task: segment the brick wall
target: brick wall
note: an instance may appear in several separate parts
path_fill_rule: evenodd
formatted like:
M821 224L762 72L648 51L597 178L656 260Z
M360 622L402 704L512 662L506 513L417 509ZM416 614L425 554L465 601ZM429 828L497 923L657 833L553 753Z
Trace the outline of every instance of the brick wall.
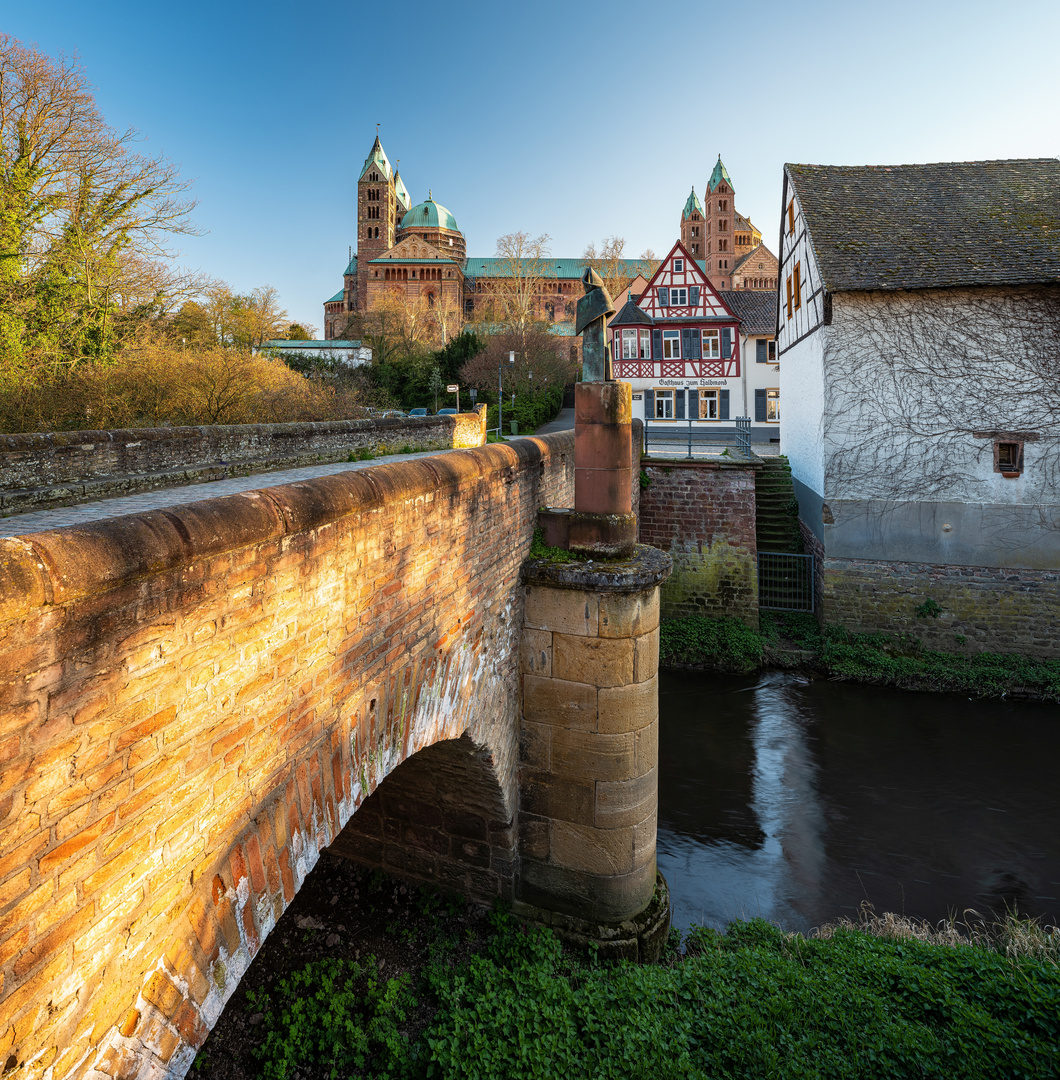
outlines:
M754 467L749 465L702 462L656 464L641 462L651 484L641 491L639 540L671 554L674 571L662 587L662 617L670 618L695 614L736 617L757 628L758 620L756 557Z
M278 465L345 460L352 451L368 449L375 453L398 452L404 446L440 450L456 446L483 445L486 437L469 442L470 432L463 429L479 424L479 417L465 416L277 424L160 428L0 435L0 510L38 509L59 499L75 500L78 482L190 470L205 470L203 477L191 476L187 480L218 478L230 470L253 471ZM113 492L97 490L99 483L92 485L91 497L131 490L128 484L118 483ZM72 485L66 496L40 490L57 485ZM179 475L169 482L185 482Z
M823 620L859 632L912 632L929 647L955 652L990 652L1013 653L1044 658L1060 658L1060 644L1056 629L1060 622L1060 570L1024 570L843 559L824 559L823 586ZM917 617L915 609L930 598L942 608L937 617Z
M182 1076L250 961L319 856L385 776L423 747L452 739L471 746L479 793L489 792L492 822L513 817L516 794L517 643L523 614L517 580L539 505L571 503L574 437L564 434L358 471L0 543L0 1060L25 1064L28 1077Z

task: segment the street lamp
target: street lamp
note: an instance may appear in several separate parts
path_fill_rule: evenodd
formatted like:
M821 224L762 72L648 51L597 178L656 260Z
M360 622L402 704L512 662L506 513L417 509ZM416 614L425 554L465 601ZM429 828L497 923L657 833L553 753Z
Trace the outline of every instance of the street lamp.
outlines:
M498 363L498 439L502 439L503 423L503 398L502 375L502 363ZM509 351L509 363L514 370L515 355L515 351ZM514 393L513 395L513 405L514 403Z

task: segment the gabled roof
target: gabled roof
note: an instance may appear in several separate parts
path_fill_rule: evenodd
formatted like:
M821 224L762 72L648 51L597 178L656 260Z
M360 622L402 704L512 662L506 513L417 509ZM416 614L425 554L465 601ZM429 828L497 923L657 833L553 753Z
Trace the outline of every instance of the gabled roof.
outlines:
M686 220L690 218L693 212L698 212L702 218L705 215L703 207L693 187L683 209L682 219Z
M773 336L776 332L777 312L777 295L776 291L744 290L725 290L719 294L741 321L741 329L744 334Z
M440 250L417 235L413 234L401 240L380 257L370 260L369 265L385 264L395 262L406 263L455 264L455 260L444 254Z
M907 289L997 284L1021 284L1060 281L1060 160L1051 158L892 166L832 166L787 164L784 169L793 184L827 290Z
M314 339L301 340L297 339L270 339L263 342L263 347L268 348L294 349L303 350L309 349L358 348L362 347L362 340L336 339L328 339L324 340Z
M736 272L746 263L753 258L761 258L763 252L771 258L774 264L778 262L764 243L759 243L749 252L734 263L732 272Z
M621 309L609 323L609 327L622 326L655 326L654 320L638 306L636 300L628 299Z
M371 166L375 164L388 180L392 178L393 173L388 159L377 134L371 150L364 163L359 179L363 179Z
M734 187L725 167L722 163L720 153L718 159L710 178L708 182L708 191L713 192L723 180L727 185L734 194Z

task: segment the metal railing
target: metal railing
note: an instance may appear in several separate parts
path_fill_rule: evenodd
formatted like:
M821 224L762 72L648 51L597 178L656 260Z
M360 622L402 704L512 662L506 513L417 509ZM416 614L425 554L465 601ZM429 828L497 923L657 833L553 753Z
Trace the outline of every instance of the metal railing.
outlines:
M745 455L751 455L750 417L736 417L733 426L723 420L720 424L703 422L698 420L646 420L643 425L643 453L647 456L657 455L672 458L682 456L691 459L698 457L717 456L718 448L734 447Z
M814 556L810 554L759 552L757 557L759 608L769 610L814 612Z

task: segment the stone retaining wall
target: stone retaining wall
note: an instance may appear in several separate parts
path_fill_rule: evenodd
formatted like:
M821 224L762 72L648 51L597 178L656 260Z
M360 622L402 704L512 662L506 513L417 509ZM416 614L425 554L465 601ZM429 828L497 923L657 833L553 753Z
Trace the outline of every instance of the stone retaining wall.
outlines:
M823 561L823 620L857 632L912 632L928 647L953 652L999 652L1046 658L1060 657L1060 572L828 558ZM941 608L936 616L917 616L916 609L930 599Z
M449 416L277 424L160 428L0 435L0 512L11 514L162 487L201 482L271 469L346 460L360 450L378 455L399 452L406 446L429 451L485 445L485 411Z
M713 617L732 616L757 629L758 623L757 553L755 505L755 469L752 463L724 463L709 461L655 463L643 460L641 465L651 483L640 492L640 542L667 551L673 559L673 572L662 588L662 618L671 618L698 614Z

